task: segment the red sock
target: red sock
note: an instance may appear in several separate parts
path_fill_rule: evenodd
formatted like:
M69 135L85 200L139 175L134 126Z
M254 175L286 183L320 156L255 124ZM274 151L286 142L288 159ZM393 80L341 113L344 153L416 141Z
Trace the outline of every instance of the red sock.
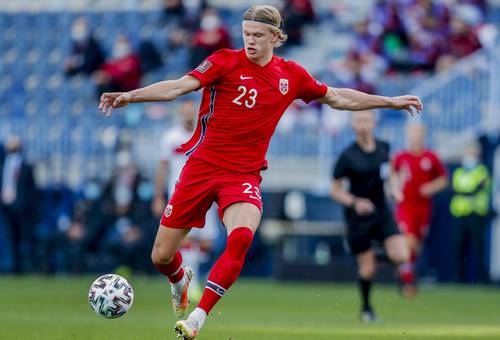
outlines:
M253 233L251 229L247 227L238 227L232 231L227 240L226 248L211 270L208 279L207 284L198 307L202 309L208 314L213 307L220 299L226 291L237 279L243 267L246 254L253 240Z
M399 268L401 281L405 284L413 284L415 279L414 269L414 265L416 261L416 255L414 251L411 251L411 255L409 261L406 263L402 264Z
M178 250L172 259L172 261L168 264L164 265L160 264L155 264L155 266L159 272L168 277L168 278L171 283L175 283L180 281L184 275L184 271L182 267L182 255Z

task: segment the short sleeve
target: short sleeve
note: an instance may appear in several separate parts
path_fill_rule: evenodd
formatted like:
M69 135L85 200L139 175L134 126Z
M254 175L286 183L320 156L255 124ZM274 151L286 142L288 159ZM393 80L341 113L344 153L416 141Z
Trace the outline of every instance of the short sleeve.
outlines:
M209 85L218 81L234 64L235 57L232 50L226 49L222 49L215 52L204 60L200 65L193 70L187 74L193 76L199 80L201 84L201 87L205 87Z
M348 177L348 163L346 159L345 153L342 153L337 160L333 168L332 177L334 179L338 179L346 177Z
M302 99L304 102L308 103L316 99L323 98L326 94L329 87L325 84L320 82L312 77L307 70L306 71L303 67L296 63L293 63L294 67L294 73L298 76L297 82L299 86L297 97L298 99Z

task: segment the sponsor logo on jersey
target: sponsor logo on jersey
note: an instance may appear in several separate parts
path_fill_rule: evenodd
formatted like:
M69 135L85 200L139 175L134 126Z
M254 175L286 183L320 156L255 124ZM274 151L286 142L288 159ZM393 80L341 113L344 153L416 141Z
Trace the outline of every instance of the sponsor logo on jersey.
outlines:
M165 212L165 216L168 217L172 214L173 206L170 204L169 203L166 207Z
M288 79L280 79L279 82L279 88L280 92L284 95L288 93L289 87L288 83Z
M212 68L212 63L208 60L204 60L195 70L201 73L203 73L207 71L211 66Z
M246 80L251 79L254 77L248 76L246 76L240 75L240 79L242 80Z

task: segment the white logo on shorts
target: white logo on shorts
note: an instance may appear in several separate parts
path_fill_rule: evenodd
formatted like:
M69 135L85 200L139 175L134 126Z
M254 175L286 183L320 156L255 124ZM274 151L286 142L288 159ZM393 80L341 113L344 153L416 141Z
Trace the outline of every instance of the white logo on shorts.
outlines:
M165 212L165 216L168 217L172 214L173 206L170 204L169 203L166 207Z

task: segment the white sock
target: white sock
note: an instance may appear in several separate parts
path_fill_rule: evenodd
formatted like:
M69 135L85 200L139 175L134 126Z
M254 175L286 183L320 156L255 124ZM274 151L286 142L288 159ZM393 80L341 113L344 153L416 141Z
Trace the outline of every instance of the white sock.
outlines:
M190 314L188 318L189 319L194 320L197 324L199 329L202 327L205 321L207 315L205 311L202 309L198 307L196 307Z
M183 290L181 289L183 289L187 279L187 275L183 275L182 279L175 283L171 283L172 286L174 290L178 291L178 292Z

